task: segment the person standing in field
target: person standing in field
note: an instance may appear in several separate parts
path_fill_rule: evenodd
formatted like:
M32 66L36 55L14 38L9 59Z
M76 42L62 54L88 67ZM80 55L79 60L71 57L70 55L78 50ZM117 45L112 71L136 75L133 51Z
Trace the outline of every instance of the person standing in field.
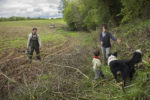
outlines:
M104 58L105 64L107 62L108 56L111 52L111 46L110 39L111 39L118 42L119 44L121 41L121 40L116 38L110 33L107 31L107 26L108 25L104 24L102 26L102 32L100 34L100 43L102 51Z
M32 31L33 32L29 34L27 45L27 49L29 52L29 62L30 64L32 62L32 58L34 50L35 50L37 59L40 60L41 60L40 54L41 42L39 34L37 34L37 28L33 28Z

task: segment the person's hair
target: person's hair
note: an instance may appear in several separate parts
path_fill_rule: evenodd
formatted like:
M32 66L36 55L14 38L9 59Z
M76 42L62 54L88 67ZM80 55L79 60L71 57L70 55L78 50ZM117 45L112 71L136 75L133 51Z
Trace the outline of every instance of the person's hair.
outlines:
M102 28L105 27L103 28L107 29L107 24L102 24Z
M37 28L33 28L32 30L35 31L33 30L37 30Z
M95 49L93 53L94 53L94 56L99 56L100 55L100 51L97 49Z

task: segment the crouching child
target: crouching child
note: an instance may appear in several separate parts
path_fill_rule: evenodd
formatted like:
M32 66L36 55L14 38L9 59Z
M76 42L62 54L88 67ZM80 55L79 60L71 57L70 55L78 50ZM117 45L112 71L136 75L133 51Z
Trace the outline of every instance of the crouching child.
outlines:
M104 75L102 71L102 62L101 58L99 58L100 53L99 50L95 50L94 53L94 57L92 62L93 66L93 70L95 74L95 78L94 79L96 80L100 78L100 77L104 78Z

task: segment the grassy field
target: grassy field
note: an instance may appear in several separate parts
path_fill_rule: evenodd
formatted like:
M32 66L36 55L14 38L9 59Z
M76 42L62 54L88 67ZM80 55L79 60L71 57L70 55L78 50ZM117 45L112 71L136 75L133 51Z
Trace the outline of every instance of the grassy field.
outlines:
M94 31L89 33L85 32L75 32L69 31L65 22L60 19L56 20L42 20L20 21L14 21L0 22L0 67L1 71L4 75L0 75L0 100L52 100L150 100L150 91L149 87L150 81L149 75L150 71L149 65L150 66L148 58L150 50L149 45L149 34L150 30L149 26L150 24L149 20L145 22L141 22L139 25L135 26L135 24L124 25L110 30L114 35L122 40L122 44L119 44L112 42L113 47L111 52L118 51L119 59L131 58L133 52L137 49L141 49L144 54L143 59L145 62L139 64L133 81L127 81L127 87L125 87L125 92L123 92L122 87L119 83L115 84L113 77L110 71L109 66L103 66L103 70L106 77L104 80L100 79L97 81L93 81L94 74L92 70L91 62L93 57L93 48L100 48L98 40L99 32ZM43 44L41 51L42 60L43 61L39 62L34 59L33 63L30 65L27 61L27 56L23 53L18 52L18 50L25 50L28 35L31 31L33 27L37 27ZM50 23L55 23L56 28L52 29L49 28Z
M12 48L25 46L27 38L29 33L31 33L31 31L33 27L37 27L38 28L38 32L40 35L43 42L52 41L50 40L55 40L56 42L60 40L63 40L64 38L64 36L59 33L56 33L56 30L50 30L49 27L50 23L56 22L55 23L59 26L64 25L64 21L62 20L33 20L29 21L12 21L4 22L0 22L0 42L1 50L4 50L8 48ZM59 24L59 25L57 24L58 22ZM58 38L63 38L61 39Z

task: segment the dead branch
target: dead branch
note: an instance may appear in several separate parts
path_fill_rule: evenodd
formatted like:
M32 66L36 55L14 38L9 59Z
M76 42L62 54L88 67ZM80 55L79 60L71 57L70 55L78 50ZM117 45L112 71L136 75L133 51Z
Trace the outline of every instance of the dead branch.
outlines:
M123 88L128 88L134 86L136 84L132 84L130 85Z
M46 90L45 90L39 95L42 95L46 92L48 91L47 87Z
M61 100L70 100L66 98L61 94L58 94L52 91L50 93L59 98L61 98Z
M142 62L147 63L149 63L143 59Z
M130 48L128 44L129 43L125 43L127 48Z
M118 84L114 84L117 86L125 93L125 90L123 82L122 82Z
M75 70L81 74L88 79L89 79L89 77L83 73L83 72L76 68L70 66L66 66L55 64L52 65L62 67L70 68Z
M1 76L2 75L10 81L14 83L16 83L16 81L15 80L10 78L6 75L4 73L0 72Z
M109 84L114 85L118 87L118 89L119 87L121 91L122 90L125 94L125 90L123 82L122 82L118 84L117 83L113 84L115 83L111 84L111 83ZM121 86L120 87L120 85L121 85Z

